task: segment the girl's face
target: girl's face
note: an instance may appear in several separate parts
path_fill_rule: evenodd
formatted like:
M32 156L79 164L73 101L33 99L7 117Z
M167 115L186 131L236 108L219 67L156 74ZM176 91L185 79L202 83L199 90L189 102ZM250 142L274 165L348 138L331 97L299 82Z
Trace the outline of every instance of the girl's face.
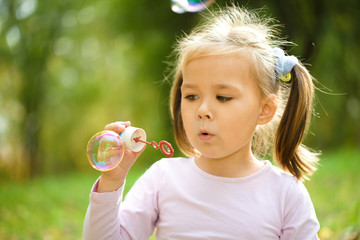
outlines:
M234 56L223 55L217 56L208 56L196 58L185 65L183 73L183 83L181 89L182 94L181 107L182 118L187 138L192 145L201 153L201 157L215 159L226 158L235 154L239 157L250 154L251 156L251 141L256 127L260 122L263 109L263 100L261 91L256 82L251 65L251 58L246 54Z

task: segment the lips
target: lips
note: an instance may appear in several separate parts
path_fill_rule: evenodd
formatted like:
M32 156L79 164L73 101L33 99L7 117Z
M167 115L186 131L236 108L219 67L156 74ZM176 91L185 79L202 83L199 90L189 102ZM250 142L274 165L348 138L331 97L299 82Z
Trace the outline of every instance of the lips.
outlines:
M200 135L198 135L201 141L207 141L211 140L214 136L214 135L209 133L206 131L202 130L199 134Z

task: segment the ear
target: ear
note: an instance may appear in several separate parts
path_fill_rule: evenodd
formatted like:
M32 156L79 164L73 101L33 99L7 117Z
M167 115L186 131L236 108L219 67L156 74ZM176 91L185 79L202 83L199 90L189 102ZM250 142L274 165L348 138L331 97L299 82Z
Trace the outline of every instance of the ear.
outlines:
M273 118L277 110L278 104L276 96L272 94L273 95L267 96L265 96L262 102L262 106L261 111L259 115L258 122L257 124L259 125L263 125L271 121Z

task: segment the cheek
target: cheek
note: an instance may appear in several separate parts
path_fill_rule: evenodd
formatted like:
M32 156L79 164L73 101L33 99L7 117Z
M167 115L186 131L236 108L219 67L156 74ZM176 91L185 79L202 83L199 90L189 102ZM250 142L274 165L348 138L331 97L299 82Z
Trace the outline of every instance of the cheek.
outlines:
M223 112L222 114L223 118L221 118L223 122L219 123L223 128L225 128L229 136L236 139L236 136L241 136L245 137L253 134L257 125L258 115L259 117L259 112L257 107L252 107L246 106L238 106L230 111L226 112L228 113Z
M185 131L187 131L189 127L189 126L191 123L191 113L190 109L186 107L186 105L182 106L181 107L181 115L183 124Z
M192 104L190 104L185 101L185 102L181 104L181 114L183 119L185 119L185 118L189 120L194 116L194 105Z
M185 106L181 105L181 115L183 123L185 124L186 119L188 118L187 115L187 111L185 111Z

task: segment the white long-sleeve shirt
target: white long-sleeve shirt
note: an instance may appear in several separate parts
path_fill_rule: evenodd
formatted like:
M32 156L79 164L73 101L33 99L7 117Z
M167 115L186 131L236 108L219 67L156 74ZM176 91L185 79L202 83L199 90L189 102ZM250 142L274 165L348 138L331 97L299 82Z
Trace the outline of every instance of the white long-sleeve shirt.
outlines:
M194 158L171 158L158 161L139 178L127 195L124 201L122 201L123 186L115 192L103 193L96 193L97 181L93 186L84 226L84 239L134 239L138 240L148 239L152 234L156 226L156 239L219 239L270 240L274 239L289 240L307 240L318 239L317 234L319 225L312 202L304 185L293 177L266 161L263 168L251 176L240 178L229 178L214 176L202 171L195 163Z

